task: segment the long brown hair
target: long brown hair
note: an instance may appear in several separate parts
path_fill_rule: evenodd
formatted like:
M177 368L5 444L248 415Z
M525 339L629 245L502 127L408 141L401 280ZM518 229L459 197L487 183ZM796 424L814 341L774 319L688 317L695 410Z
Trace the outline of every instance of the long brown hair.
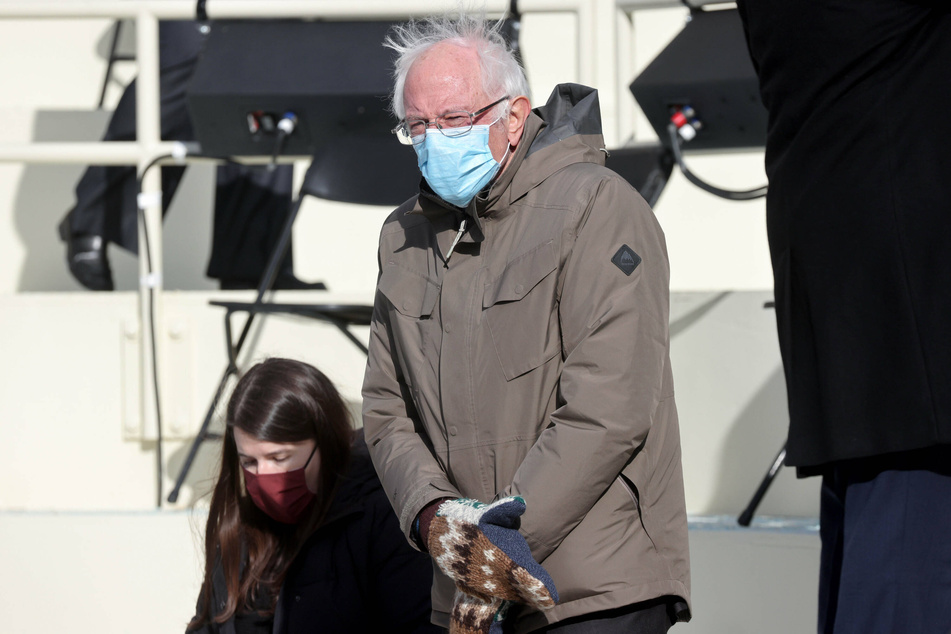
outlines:
M264 616L273 614L281 584L287 571L307 537L319 526L331 502L338 478L345 470L349 461L352 428L348 409L331 381L313 366L296 360L273 358L255 365L238 381L228 405L220 473L212 496L205 536L205 577L200 591L198 613L187 628L195 630L211 620L222 624L238 613L257 611ZM320 458L318 492L311 513L296 526L281 525L259 510L246 494L234 438L234 427L259 440L282 443L315 439ZM214 606L213 577L217 565L223 571L227 594L223 607Z

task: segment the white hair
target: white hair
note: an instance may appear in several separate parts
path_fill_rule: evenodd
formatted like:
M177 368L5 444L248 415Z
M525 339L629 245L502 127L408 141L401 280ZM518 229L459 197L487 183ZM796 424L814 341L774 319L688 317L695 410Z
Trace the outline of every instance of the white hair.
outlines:
M480 65L483 90L490 99L496 99L506 95L513 98L519 96L530 96L527 78L517 59L501 34L504 20L489 23L484 14L474 15L460 9L458 15L446 14L395 26L382 44L397 53L394 71L394 85L390 108L399 120L405 117L404 91L407 76L411 67L422 55L436 44L448 42L476 50Z

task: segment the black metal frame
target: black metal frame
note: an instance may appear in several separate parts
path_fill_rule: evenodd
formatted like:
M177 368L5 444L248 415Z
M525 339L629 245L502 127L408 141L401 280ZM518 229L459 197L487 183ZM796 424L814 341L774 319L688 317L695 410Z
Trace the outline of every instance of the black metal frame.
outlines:
M107 61L107 65L100 93L97 109L102 109L104 104L107 89L111 78L115 61L135 61L135 56L129 55L117 54L117 50L121 32L122 20L116 20L115 22L113 35L109 51L109 55Z

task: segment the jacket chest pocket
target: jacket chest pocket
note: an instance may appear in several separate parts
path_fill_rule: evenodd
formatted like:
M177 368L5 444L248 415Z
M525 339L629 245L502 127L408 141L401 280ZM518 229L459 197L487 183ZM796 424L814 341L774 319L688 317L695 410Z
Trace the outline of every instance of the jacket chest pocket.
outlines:
M555 297L557 261L552 243L548 242L509 262L501 274L485 285L483 297L484 320L488 325L493 343L506 379L511 380L536 368L555 357L561 350Z
M379 292L386 297L391 307L389 311L391 333L393 340L394 350L404 375L404 380L411 386L415 384L414 376L423 367L424 351L432 347L434 323L431 317L439 298L440 288L438 284L429 278L394 265L388 265L383 269L378 285Z

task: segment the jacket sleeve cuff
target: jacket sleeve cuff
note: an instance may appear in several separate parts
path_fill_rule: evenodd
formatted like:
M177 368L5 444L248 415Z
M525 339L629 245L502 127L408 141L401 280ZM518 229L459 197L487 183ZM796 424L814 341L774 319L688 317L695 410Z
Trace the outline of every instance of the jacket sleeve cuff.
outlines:
M425 552L429 551L428 545L429 527L442 503L453 498L439 498L423 507L415 519L411 533L411 537L414 542L421 551Z
M447 498L457 498L462 497L458 491L438 488L431 484L426 484L411 495L400 513L400 525L403 532L414 547L423 552L427 552L426 548L417 543L414 531L416 521L422 510L434 502L443 500Z

